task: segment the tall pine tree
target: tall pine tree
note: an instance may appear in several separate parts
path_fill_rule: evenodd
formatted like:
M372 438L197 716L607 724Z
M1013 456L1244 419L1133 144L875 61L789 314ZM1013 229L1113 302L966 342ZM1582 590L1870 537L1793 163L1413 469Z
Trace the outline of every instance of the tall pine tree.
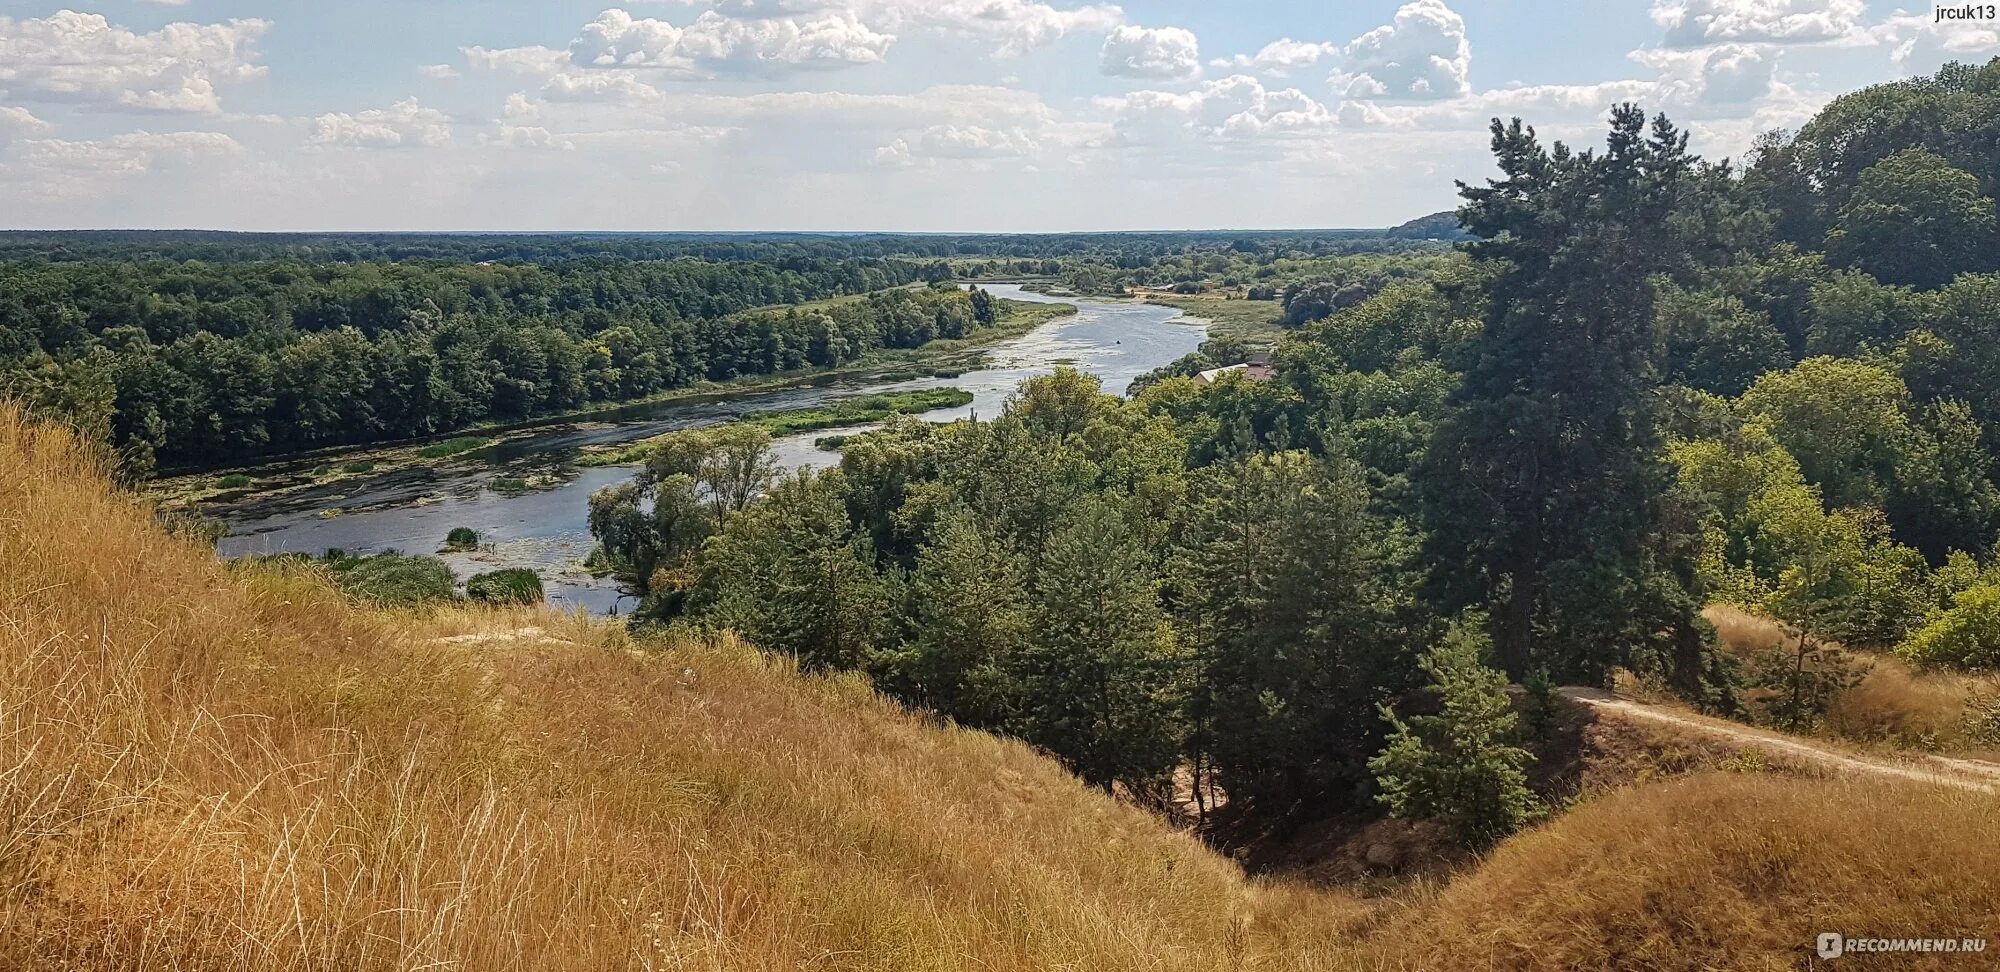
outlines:
M1024 699L1014 732L1058 756L1087 782L1107 788L1116 781L1142 792L1154 791L1172 768L1179 754L1178 686L1184 666L1172 651L1172 635L1159 605L1156 576L1118 507L1094 496L1076 503L1058 522L1047 543L1036 579L1035 633L1016 665Z
M1289 452L1259 455L1204 469L1195 482L1171 561L1171 597L1183 639L1193 650L1197 675L1190 705L1194 750L1237 809L1280 818L1301 805L1320 808L1356 792L1367 776L1366 760L1380 747L1382 727L1373 710L1413 683L1416 663L1405 648L1412 609L1409 540L1370 514L1366 477L1354 463Z
M1480 239L1469 247L1471 258L1491 272L1483 330L1473 349L1454 414L1439 425L1421 473L1433 560L1459 603L1490 609L1498 661L1517 679L1540 665L1561 677L1600 679L1615 665L1667 671L1685 691L1698 690L1706 657L1691 569L1699 543L1692 518L1675 509L1672 471L1664 459L1655 304L1658 278L1680 276L1718 254L1728 173L1687 153L1685 136L1661 116L1648 129L1643 111L1627 104L1614 110L1606 150L1575 152L1560 143L1546 149L1520 121L1492 125L1492 146L1503 177L1480 189L1462 184L1461 220Z
M1020 695L1014 672L1033 620L1027 604L1021 557L979 525L970 513L962 509L950 512L939 522L933 541L920 552L910 591L913 611L911 636L886 679L914 702L968 725L988 729L1001 727L1017 707Z
M891 593L886 580L876 572L872 543L848 522L838 471L817 474L802 472L780 478L762 500L750 505L704 546L701 576L691 597L693 608L708 620L738 630L761 648L795 655L803 667L815 670L855 670L867 666L877 653L889 620Z

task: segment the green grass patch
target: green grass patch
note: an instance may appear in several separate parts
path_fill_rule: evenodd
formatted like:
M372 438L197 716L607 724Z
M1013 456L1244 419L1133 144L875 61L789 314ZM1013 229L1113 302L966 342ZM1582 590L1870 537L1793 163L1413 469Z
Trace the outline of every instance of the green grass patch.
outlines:
M882 421L895 415L918 414L938 409L960 407L970 403L975 397L970 393L954 387L879 394L844 400L826 407L755 413L749 415L742 421L758 426L776 436Z
M407 606L436 601L452 600L455 596L455 579L449 567L436 557L408 556L391 553L359 558L343 556L331 550L325 563L343 592L357 599L390 606Z
M478 574L467 581L467 595L471 600L495 604L537 604L544 598L544 588L539 576L533 569L513 568Z
M371 472L377 467L373 461L357 461L346 463L339 467L340 472L353 475L363 474Z
M450 458L481 449L492 444L493 439L482 437L458 437L425 446L417 450L417 455L422 458L432 460Z
M1148 295L1145 302L1182 310L1188 317L1208 322L1210 326L1210 337L1237 337L1257 343L1274 341L1283 331L1280 321L1283 313L1282 303L1275 301L1256 301L1236 299L1174 298Z
M222 476L216 480L214 486L219 489L242 489L251 486L253 481L248 475L238 474Z

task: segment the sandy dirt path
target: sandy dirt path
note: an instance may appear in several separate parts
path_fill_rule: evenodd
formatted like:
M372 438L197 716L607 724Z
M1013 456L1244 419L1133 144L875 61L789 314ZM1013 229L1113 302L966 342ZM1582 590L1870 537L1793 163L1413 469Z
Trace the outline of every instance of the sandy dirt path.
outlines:
M1914 754L1904 760L1857 754L1826 744L1675 709L1624 699L1597 688L1565 687L1561 694L1593 709L1636 720L1676 726L1715 738L1725 739L1771 755L1844 774L1919 782L1987 793L2000 793L2000 765L1983 761Z

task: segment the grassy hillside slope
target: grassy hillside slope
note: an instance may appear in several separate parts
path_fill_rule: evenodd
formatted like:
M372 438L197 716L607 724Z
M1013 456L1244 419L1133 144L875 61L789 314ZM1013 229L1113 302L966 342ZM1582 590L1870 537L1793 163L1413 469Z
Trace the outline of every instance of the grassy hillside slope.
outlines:
M1816 934L1830 931L1853 937L1985 937L1992 942L1984 956L1857 955L1842 961L1860 968L1988 968L2000 960L2000 853L2000 800L1943 788L1732 773L1712 773L1619 790L1578 808L1547 827L1516 836L1430 901L1412 904L1380 935L1380 958L1397 967L1416 969L1691 969L1776 970L1808 967Z
M880 700L854 680L809 680L732 642L636 652L617 631L524 612L393 619L353 610L312 577L238 573L157 529L140 503L112 493L66 437L0 414L0 969L822 969L1314 967L1343 912L1280 889L1256 890L1194 840L1084 787L1024 746L976 733L940 730ZM534 623L545 638L438 642L439 637Z
M635 646L618 630L528 610L388 616L352 608L313 575L231 571L200 547L169 537L140 502L113 492L65 433L31 427L0 406L0 968L122 970L912 969L1787 968L1802 962L1814 933L2000 935L2000 823L1991 797L1923 788L1714 773L1618 789L1503 845L1483 864L1440 886L1413 884L1384 899L1244 879L1234 865L1151 817L1088 789L1024 746L931 724L886 702L852 679L809 679L734 642Z

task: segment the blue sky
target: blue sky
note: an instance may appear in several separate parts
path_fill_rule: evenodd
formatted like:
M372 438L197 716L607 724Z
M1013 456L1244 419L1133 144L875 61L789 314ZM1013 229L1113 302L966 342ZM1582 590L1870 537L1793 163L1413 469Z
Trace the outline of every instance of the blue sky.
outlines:
M1632 99L1681 120L1702 152L1739 156L1759 131L1798 125L1836 93L2000 52L1993 25L1933 26L1929 8L1855 0L1272 0L1268 2L1009 0L263 0L108 0L91 6L0 0L0 227L203 227L272 230L838 230L1017 231L1386 225L1453 205L1453 179L1485 175L1485 120L1518 114L1552 137L1593 140L1609 104Z

